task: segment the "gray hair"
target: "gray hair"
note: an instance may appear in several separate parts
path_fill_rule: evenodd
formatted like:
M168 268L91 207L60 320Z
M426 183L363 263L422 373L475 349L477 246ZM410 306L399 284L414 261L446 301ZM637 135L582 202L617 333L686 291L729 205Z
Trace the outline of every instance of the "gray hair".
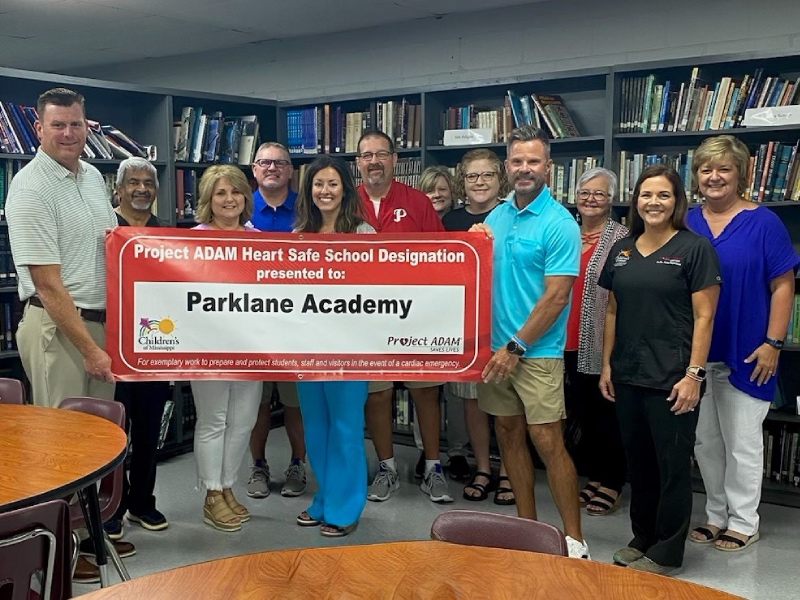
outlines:
M260 145L256 151L256 155L263 150L269 148L277 148L283 151L291 161L291 156L289 150L284 145L278 142L270 141L269 142L265 142Z
M129 170L138 171L147 171L154 178L156 189L158 189L159 185L157 170L148 160L140 157L131 157L122 161L118 167L116 179L116 187L122 187L125 181L125 178Z
M617 197L618 187L618 179L615 173L602 167L595 167L584 172L580 177L576 185L577 190L578 189L582 188L585 183L597 177L603 177L607 181L608 191L612 199Z
M538 140L543 144L546 152L546 158L550 159L550 139L545 131L532 125L523 125L513 130L509 136L507 144L507 155L511 155L511 149L514 142L526 142Z

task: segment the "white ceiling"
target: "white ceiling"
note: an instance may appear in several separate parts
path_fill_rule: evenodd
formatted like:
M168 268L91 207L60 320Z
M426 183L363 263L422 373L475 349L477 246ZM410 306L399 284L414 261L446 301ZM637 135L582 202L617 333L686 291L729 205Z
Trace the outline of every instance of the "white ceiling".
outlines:
M518 0L149 0L0 0L0 66L68 74L72 69L208 51L291 37L307 37L313 46L315 36L370 27L403 23L402 27L412 27L415 20L531 3Z

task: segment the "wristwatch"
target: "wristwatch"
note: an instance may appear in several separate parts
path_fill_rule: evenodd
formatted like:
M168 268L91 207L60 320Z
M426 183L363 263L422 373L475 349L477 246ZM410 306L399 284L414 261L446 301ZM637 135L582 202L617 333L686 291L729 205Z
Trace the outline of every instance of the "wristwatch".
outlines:
M700 366L694 365L693 366L689 366L686 370L687 375L693 376L695 378L701 381L705 380L707 374L706 369Z
M769 345L779 350L783 349L784 345L784 340L780 340L767 337L766 337L764 341Z
M515 341L511 339L506 346L506 350L510 353L520 357L524 355L526 350L519 344Z

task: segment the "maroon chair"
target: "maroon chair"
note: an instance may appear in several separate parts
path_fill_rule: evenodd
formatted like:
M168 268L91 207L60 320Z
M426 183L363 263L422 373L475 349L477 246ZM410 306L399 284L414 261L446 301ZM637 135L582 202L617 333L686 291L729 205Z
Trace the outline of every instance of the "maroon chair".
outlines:
M41 572L41 597L45 600L60 600L72 597L71 579L69 510L66 502L61 499L0 514L0 598L7 600L28 600L31 595L32 578Z
M25 404L26 395L24 386L20 380L8 378L0 378L0 404L15 404L20 405Z
M451 510L441 514L434 520L431 530L431 539L459 544L536 552L562 556L568 556L568 548L565 536L559 529L551 525L537 521L508 515L468 510Z
M59 408L87 413L104 418L125 429L126 421L125 407L120 403L115 401L91 397L76 396L66 398L60 403ZM120 505L123 489L124 463L121 463L117 468L101 480L98 493L101 517L101 522L106 522L114 516ZM112 543L104 531L103 533L108 554L122 581L129 581L130 577ZM72 530L87 526L80 504L70 504L70 518ZM73 555L73 569L79 554L77 548L78 542L76 538L76 549ZM103 569L101 569L101 579L103 576Z

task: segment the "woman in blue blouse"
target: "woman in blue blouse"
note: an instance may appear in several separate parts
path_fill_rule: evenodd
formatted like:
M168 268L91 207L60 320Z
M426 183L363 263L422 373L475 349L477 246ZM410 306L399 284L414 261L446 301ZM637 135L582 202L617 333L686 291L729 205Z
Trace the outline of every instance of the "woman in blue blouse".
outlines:
M750 153L743 143L732 136L723 135L706 139L695 153L693 162L694 190L704 198L704 205L689 212L688 226L711 241L719 256L723 282L708 361L707 388L700 405L695 452L706 490L706 524L691 530L690 539L698 543L714 543L719 551L741 551L759 539L759 516L757 510L760 498L763 463L762 425L775 394L778 359L790 318L795 288L794 276L799 262L786 228L773 212L745 199Z

